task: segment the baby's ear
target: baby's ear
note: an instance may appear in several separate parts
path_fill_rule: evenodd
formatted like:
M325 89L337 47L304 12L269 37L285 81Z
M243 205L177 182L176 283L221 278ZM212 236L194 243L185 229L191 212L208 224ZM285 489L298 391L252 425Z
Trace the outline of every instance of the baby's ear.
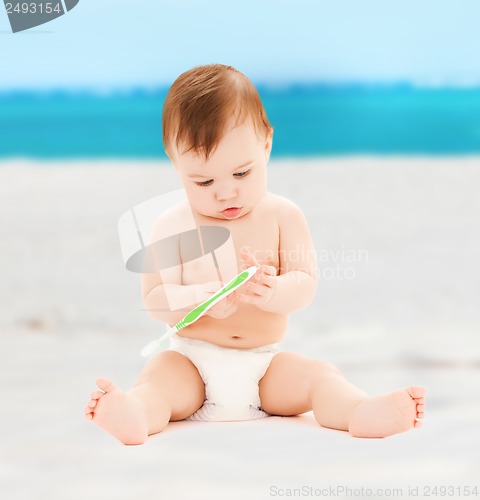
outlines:
M171 162L175 167L176 169L175 161L176 159L175 152L172 148L171 146L164 148L165 153Z
M173 165L175 165L174 158L173 160L173 155L170 153L166 151L165 152L166 154L169 159Z
M267 162L269 159L272 147L273 141L273 127L271 127L268 132L265 141L265 150L267 158Z

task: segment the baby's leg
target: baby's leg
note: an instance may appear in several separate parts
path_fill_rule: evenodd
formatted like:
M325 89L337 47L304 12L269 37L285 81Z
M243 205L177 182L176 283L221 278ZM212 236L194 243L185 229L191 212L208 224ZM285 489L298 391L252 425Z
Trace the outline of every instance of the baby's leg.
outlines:
M100 390L92 393L90 401L85 410L85 416L125 444L140 444L144 443L148 435L158 433L166 427L169 421L183 420L199 409L205 400L204 383L196 368L191 361L181 354L173 351L164 351L149 360L134 387L125 393L107 379L98 379L97 384Z
M371 397L362 390L349 382L333 364L323 361L309 359L297 354L282 352L274 357L265 375L259 383L261 406L267 412L278 415L295 415L312 410L317 421L321 426L342 430L349 430L352 435L358 437L383 437L407 430L420 425L415 419L423 417L423 388L413 387L378 397Z

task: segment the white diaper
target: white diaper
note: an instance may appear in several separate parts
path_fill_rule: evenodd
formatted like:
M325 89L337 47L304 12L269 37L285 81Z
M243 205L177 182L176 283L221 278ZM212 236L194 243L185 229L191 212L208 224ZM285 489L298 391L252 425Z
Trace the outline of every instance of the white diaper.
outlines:
M259 419L270 415L261 409L258 383L265 373L273 357L280 351L277 344L273 344L249 349L239 349L223 347L204 341L186 338L173 334L171 338L169 349L181 353L191 360L198 370L205 384L206 397L203 406L186 420L207 421L233 421Z

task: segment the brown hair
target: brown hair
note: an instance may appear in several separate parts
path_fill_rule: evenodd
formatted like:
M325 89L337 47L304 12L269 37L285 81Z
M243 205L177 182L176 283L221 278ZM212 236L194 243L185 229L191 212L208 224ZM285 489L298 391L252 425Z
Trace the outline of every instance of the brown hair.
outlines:
M233 117L235 126L243 124L247 118L251 118L257 134L263 132L266 136L273 128L270 124L257 90L247 77L233 67L220 64L212 64L195 67L183 73L174 81L167 94L164 104L162 118L163 141L166 152L170 153L170 146L174 143L177 148L181 142L186 146L185 152L192 151L203 154L206 161L215 149L223 136L227 132L226 127Z

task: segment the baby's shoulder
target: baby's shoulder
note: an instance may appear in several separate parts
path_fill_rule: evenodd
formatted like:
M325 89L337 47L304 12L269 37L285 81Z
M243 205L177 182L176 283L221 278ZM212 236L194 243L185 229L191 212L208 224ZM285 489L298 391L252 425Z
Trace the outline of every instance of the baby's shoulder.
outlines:
M280 195L268 192L266 196L266 202L269 208L275 212L279 220L300 215L303 215L303 213L299 207L292 201Z
M158 214L153 223L151 231L152 238L155 239L164 238L191 229L195 227L195 220L187 202L181 202L165 210Z

